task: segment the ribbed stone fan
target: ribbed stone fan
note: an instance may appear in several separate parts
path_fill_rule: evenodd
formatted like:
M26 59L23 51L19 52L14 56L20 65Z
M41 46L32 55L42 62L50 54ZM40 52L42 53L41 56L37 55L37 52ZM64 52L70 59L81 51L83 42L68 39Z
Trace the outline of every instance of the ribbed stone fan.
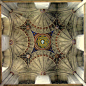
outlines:
M76 13L77 12L71 9L68 9L67 5L65 8L62 8L57 11L57 15L55 16L57 16L58 24L61 25L66 26L67 24L68 28L69 29L78 28L76 29L75 30L75 31L79 31L82 30L83 27L82 26L83 21L82 23L83 19L83 18L78 17Z
M44 75L48 74L51 78L53 80L55 80L56 70L56 64L53 59L54 59L51 55L50 57L50 52L45 50L46 51L42 50L44 51L40 51L34 52L31 58L29 66L29 73L32 75L30 76L35 78L37 75Z
M60 60L59 58L59 60L57 68L58 79L63 81L67 81L67 75L72 74L76 71L72 69L74 68L72 68L70 63L69 62L67 58L62 57ZM72 58L71 57L71 59L72 59Z
M36 11L37 9L36 10L35 5L30 3L18 3L17 6L18 6L16 10L14 10L14 12L20 14L26 18L28 18L29 12L33 11L31 10Z
M73 70L77 70L76 69L78 65L77 66L78 61L77 63L77 56L76 58L77 52L77 50L75 46L73 44L71 51L69 51L69 54L67 56L70 64Z
M18 74L23 73L27 71L27 65L23 59L14 57L13 60L11 67L11 72L15 73L13 74Z
M47 13L45 9L43 10L38 10L31 13L31 15L29 15L29 20L32 26L33 26L38 29L36 29L37 31L35 32L42 33L48 33L54 29L50 26L52 26L54 21L55 21L55 17L54 17L49 13ZM53 29L50 29L51 28ZM32 30L33 30L33 29L32 28Z
M76 70L77 66L77 60L75 55L71 52L70 53L68 57L69 62L73 70Z
M24 51L27 51L28 49L28 43L30 43L30 41L28 41L29 39L25 32L20 29L15 29L12 33L12 35L9 42L10 42L10 46L12 50L12 52L13 54L18 56L26 52Z
M54 25L54 22L56 18L53 16L55 16L54 12L52 16L52 8L50 8L46 10L44 9L40 9L40 10L35 8L34 5L35 4L23 4L23 7L22 6L22 4L19 4L19 7L21 7L23 8L21 8L20 9L20 13L22 13L22 15L27 17L30 23L33 27L31 29L36 32L39 33L48 33L53 30L52 25ZM14 11L17 12L18 12L19 8L16 10L18 11ZM55 8L53 8L53 9L57 9Z
M64 9L60 11L58 11L57 18L59 25L67 25L71 18L74 12L73 11L66 8L67 9L62 8Z
M20 14L13 12L10 13L10 14L12 25L14 25L14 27L18 27L24 24L26 20L27 19Z
M52 41L53 39L52 43L53 41L54 45L52 45L52 47L54 50L55 52L55 49L57 50L62 54L67 54L69 50L70 50L72 46L75 42L76 41L72 39L69 33L66 29L61 30L57 29L58 30L54 32L52 36ZM54 42L55 42L55 43L54 44ZM57 48L58 49L56 49L56 48Z

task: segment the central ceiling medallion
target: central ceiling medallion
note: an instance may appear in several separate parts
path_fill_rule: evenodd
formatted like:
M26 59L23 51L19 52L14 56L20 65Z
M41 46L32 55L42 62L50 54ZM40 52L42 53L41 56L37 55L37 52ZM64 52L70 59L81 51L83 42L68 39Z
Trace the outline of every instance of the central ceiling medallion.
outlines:
M38 50L45 50L50 48L51 43L50 36L47 34L36 34L35 37L35 48Z

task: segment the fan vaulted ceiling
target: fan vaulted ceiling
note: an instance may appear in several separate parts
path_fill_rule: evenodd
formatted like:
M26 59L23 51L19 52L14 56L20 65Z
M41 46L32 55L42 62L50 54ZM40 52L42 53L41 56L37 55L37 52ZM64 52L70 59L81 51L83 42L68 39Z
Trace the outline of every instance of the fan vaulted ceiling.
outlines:
M3 52L3 57L4 55L3 62L3 66L10 66L11 68L11 72L12 72L19 75L19 79L20 83L26 83L31 84L29 83L34 83L35 79L38 74L48 74L50 77L52 82L57 83L58 80L58 83L65 82L67 81L67 76L68 74L72 74L76 71L76 67L78 66L82 66L83 65L82 52L76 48L76 36L80 34L83 34L83 18L81 17L77 17L77 16L73 10L68 8L67 5L67 3L51 3L49 8L47 9L37 9L33 3L18 3L17 8L11 11L9 15L9 19L7 18L3 18L2 21L2 33L6 35L9 35L10 39L9 43L10 47L9 49ZM77 65L76 63L77 61Z

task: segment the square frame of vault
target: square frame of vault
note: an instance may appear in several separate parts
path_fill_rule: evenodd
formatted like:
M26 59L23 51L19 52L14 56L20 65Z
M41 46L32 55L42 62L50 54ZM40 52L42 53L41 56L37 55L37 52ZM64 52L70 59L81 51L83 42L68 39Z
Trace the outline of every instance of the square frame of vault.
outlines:
M21 3L25 2L23 3L28 2L35 2L39 0L37 0L32 1L28 0L22 1L24 0L18 1L14 0L16 1L12 0L1 0L4 2L20 2L18 3L22 2ZM53 2L58 2L56 3L61 2L71 2L68 0L64 1L66 0L59 0L61 1L56 0L58 1L54 0L52 1L48 0L46 1ZM86 52L84 50L84 71L86 71L85 65L86 65L86 63L85 63L86 61L85 62L86 59L85 60L86 54L85 55ZM77 85L79 84L74 85L74 84L69 85L67 84L63 84L62 86L82 86L81 84ZM53 85L55 84L51 84L49 85L45 85L46 86L60 86L62 85L57 84ZM74 1L76 0L71 0L72 3L73 1L76 2L81 2L81 0L78 0ZM2 53L1 46L0 44L0 52L1 50L0 58L1 56L2 57ZM2 68L2 58L0 60L1 65L0 66L1 70ZM0 32L0 36L1 38L2 32L2 30L0 29L1 30ZM2 77L0 77L0 82L2 82ZM2 76L2 71L0 71L0 75ZM84 80L86 83L86 77L83 78L85 78ZM83 20L86 20L86 17L84 16L85 19ZM85 28L86 26L84 21L84 23ZM0 38L0 43L1 43L1 39ZM0 5L0 9L1 11L1 7ZM84 33L85 35L85 31L84 29ZM44 86L44 85L40 85L40 86ZM86 75L86 74L84 75L85 77ZM30 86L29 83L28 86ZM10 86L12 85L7 85ZM35 85L30 85L33 86ZM6 84L5 86L7 86ZM15 86L17 86L16 84ZM41 0L41 2L42 2L42 1ZM86 7L85 6L85 8L86 8ZM1 22L0 21L0 23L1 23ZM0 26L1 26L1 25L0 24ZM86 38L86 35L85 36ZM85 43L86 43L86 42L85 41ZM85 49L86 51L86 48ZM22 85L23 85L23 84L22 83ZM21 85L20 84L20 86L21 86Z

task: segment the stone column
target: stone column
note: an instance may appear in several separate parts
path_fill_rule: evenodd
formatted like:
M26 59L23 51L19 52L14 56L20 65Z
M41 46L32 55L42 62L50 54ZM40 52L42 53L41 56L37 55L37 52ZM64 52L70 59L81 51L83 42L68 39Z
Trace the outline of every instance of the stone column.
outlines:
M72 10L76 11L76 15L79 17L84 17L84 3L86 3L86 1L84 0L81 2L68 2L68 8L70 9L74 9Z
M12 74L9 74L2 83L1 85L3 86L3 85L7 83L7 82L12 76Z
M6 15L4 16L9 17L9 12L5 7L1 5L1 14Z
M18 78L18 76L16 75L12 75L11 78L4 84L18 84L19 83Z
M77 67L76 71L79 76L84 80L84 68L82 67Z
M2 67L2 81L4 81L4 78L5 80L10 73L10 68L6 67Z
M84 81L84 67L77 67L76 72L75 71L73 75L68 75L68 84L83 84L83 86L86 86L86 83Z
M79 17L84 17L84 5L82 6L76 11L76 15Z
M18 84L19 83L18 79L18 75L16 75L12 72L10 72L10 68L8 68L3 72L2 73L2 82L1 86L3 86L5 84Z
M68 75L68 84L81 84L81 82L73 75Z
M82 84L84 85L82 86L86 86L86 84L82 78L76 73L74 73L74 75L81 83Z

